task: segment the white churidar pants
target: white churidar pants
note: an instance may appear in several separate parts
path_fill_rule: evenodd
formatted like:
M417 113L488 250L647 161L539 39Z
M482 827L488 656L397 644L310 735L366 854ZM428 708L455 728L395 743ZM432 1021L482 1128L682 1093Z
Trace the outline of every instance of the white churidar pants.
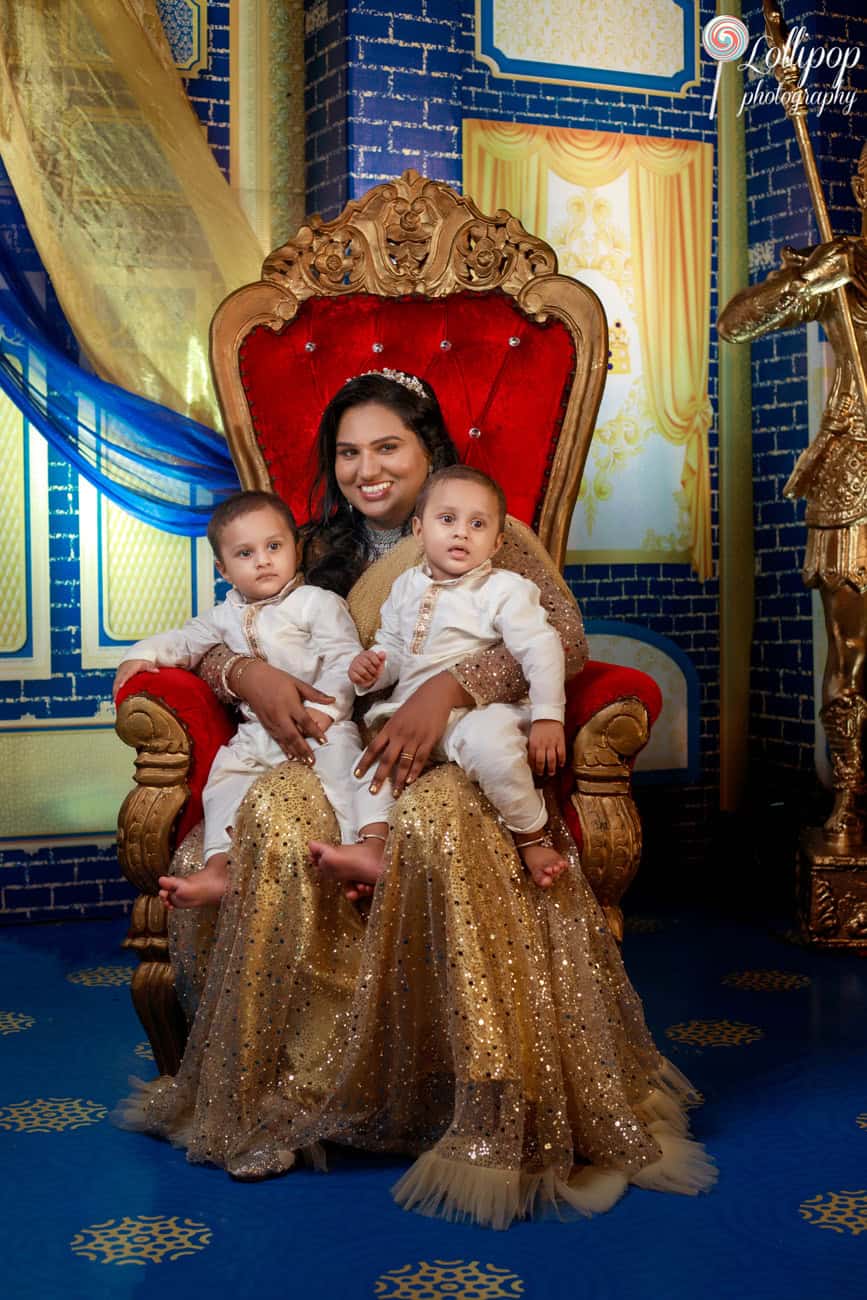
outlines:
M509 829L520 834L541 830L547 822L547 812L541 791L535 787L527 753L530 718L530 704L508 704L496 703L470 710L453 710L442 738L432 756L436 760L454 761L480 788L502 817ZM369 791L373 768L360 779L351 777L355 788L356 823L359 827L378 821L387 821L394 802L390 782L386 782L376 796Z
M247 791L258 776L286 761L286 755L259 723L243 722L230 743L220 749L215 757L203 794L205 827L204 850L205 861L215 854L228 851L231 843L230 830L234 824L237 810ZM363 749L358 728L352 721L334 722L326 733L328 743L324 745L309 741L314 757L314 768L338 821L342 842L350 843L356 840L358 825L353 804L353 773Z

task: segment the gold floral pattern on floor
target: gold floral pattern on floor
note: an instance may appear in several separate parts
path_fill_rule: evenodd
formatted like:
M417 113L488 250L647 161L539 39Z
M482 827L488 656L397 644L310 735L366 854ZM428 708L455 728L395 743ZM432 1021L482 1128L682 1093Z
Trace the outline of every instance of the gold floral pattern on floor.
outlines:
M799 1208L800 1215L808 1222L815 1226L832 1230L840 1234L847 1233L854 1235L867 1231L867 1190L821 1193L803 1202Z
M132 974L132 967L125 965L106 965L83 969L69 973L66 978L71 983L84 985L90 987L114 987L127 985L131 982Z
M100 1122L107 1115L107 1108L99 1103L80 1098L36 1098L0 1106L0 1130L10 1131L47 1133L79 1128Z
M764 1037L764 1030L758 1026L731 1020L715 1020L709 1019L681 1022L668 1027L665 1032L667 1037L677 1042L697 1046L740 1046L755 1042Z
M480 1265L477 1261L447 1260L435 1260L430 1263L409 1264L382 1274L376 1283L374 1294L387 1300L445 1300L450 1296L454 1300L499 1300L503 1297L513 1297L524 1295L524 1283L520 1277L507 1268L499 1268L490 1264Z
M24 1031L33 1027L36 1022L34 1018L23 1013L7 1011L0 1011L0 1035L6 1035Z
M728 973L721 981L723 985L750 991L789 991L810 987L811 981L808 976L796 972L776 970L743 970Z
M137 1044L134 1050L134 1055L151 1061L155 1060L154 1054L149 1042L144 1041Z
M173 1261L203 1250L212 1242L212 1231L206 1224L173 1216L138 1216L112 1219L85 1227L74 1236L70 1243L71 1252L87 1259L104 1264L135 1265Z

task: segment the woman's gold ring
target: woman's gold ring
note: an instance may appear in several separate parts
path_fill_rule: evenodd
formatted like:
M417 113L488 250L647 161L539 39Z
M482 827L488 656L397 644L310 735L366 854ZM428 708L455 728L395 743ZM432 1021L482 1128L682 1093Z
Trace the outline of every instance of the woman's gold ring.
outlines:
M415 753L410 753L406 751L401 751L400 758L405 759L411 762L415 759Z

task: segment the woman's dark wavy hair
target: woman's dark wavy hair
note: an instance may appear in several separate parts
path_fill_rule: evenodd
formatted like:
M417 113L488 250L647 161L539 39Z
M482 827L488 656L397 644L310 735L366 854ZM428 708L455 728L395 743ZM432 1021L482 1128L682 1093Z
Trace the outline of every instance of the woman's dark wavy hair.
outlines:
M342 416L353 407L376 403L393 412L421 441L430 459L431 471L457 463L457 453L446 428L439 402L430 386L420 379L426 394L422 397L398 382L378 373L355 376L347 381L326 406L320 423L316 445L318 467L310 496L310 521L303 530L306 582L346 596L370 559L362 515L351 508L339 489L335 469L337 432ZM408 532L411 521L411 511L405 524Z

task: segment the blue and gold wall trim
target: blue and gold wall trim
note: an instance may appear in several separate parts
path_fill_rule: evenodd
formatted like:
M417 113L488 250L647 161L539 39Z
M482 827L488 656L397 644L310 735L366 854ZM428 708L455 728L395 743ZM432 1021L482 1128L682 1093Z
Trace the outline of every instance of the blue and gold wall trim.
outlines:
M487 65L495 77L615 90L639 94L655 94L682 97L700 82L699 57L699 17L697 0L620 0L606 9L578 0L574 5L574 23L571 40L563 35L562 15L552 15L550 0L530 6L523 0L476 0L476 58Z
M197 76L208 65L208 0L156 0L157 9L178 71L187 77Z

